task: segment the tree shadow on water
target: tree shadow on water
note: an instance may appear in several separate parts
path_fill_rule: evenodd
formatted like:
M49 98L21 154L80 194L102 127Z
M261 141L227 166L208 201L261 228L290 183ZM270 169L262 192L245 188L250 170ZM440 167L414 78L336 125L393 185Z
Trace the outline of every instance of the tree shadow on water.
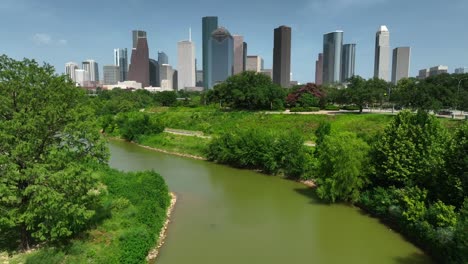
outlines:
M428 256L421 253L411 253L413 254L403 257L396 257L395 259L395 263L402 264L432 264L436 262L431 261L431 260Z
M310 199L310 203L316 205L329 205L331 204L322 200L317 196L316 191L314 188L295 188L294 191Z

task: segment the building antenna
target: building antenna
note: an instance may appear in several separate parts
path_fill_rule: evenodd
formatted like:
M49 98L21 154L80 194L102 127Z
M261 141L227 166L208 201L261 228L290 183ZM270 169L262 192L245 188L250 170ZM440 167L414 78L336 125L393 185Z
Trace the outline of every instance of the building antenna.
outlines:
M192 39L191 26L190 28L189 26L189 40L191 43Z

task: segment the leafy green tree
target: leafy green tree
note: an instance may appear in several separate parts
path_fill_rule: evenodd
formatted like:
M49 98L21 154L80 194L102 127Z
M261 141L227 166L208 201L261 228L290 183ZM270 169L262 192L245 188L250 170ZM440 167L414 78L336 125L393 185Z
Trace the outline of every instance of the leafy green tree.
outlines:
M258 110L280 109L284 107L285 92L284 89L277 85L273 84L270 78L266 75L250 71L245 72L229 77L226 81L215 86L213 90L210 90L207 95L209 102L214 103L219 103L225 106L231 107L235 109Z
M92 216L101 191L96 178L92 176L91 163L106 163L108 156L107 146L99 133L98 127L93 121L94 113L90 107L86 106L87 99L83 91L73 85L66 76L55 76L53 67L48 65L40 66L33 60L16 61L5 56L0 57L0 236L4 236L8 230L16 230L17 239L12 238L12 242L20 239L23 250L29 248L33 242L46 241L56 242L75 234L85 227Z
M348 102L354 104L358 106L361 114L363 109L367 104L371 104L377 102L381 102L384 95L387 91L389 84L383 80L379 79L371 79L367 81L359 76L353 76L347 81L349 82L347 88L343 91L348 99Z
M131 112L127 113L122 113L117 115L116 122L119 128L120 135L125 139L129 141L133 141L138 140L138 137L142 135L154 134L158 134L164 131L164 126L158 121L150 118L148 114L140 112Z
M325 137L318 152L318 156L317 185L318 183L317 193L320 198L330 202L343 201L355 202L359 199L360 191L368 181L367 177L369 166L369 159L368 154L370 147L362 140L358 138L355 134L348 132L341 132L343 133L331 134Z
M465 121L456 131L444 159L445 161L445 169L438 176L436 183L437 188L435 188L438 198L447 203L454 205L458 208L463 204L464 198L468 196L468 122Z
M431 185L436 175L440 172L443 167L444 163L443 159L448 139L448 135L446 131L435 117L421 110L416 115L408 111L402 111L395 117L385 129L383 134L377 141L372 154L373 160L376 170L375 180L378 186L390 186L394 185L398 187L413 186L417 185L427 189L432 190L437 187Z
M170 91L163 91L155 94L156 100L157 102L161 103L162 106L173 106L176 104L177 100L177 96L176 92Z

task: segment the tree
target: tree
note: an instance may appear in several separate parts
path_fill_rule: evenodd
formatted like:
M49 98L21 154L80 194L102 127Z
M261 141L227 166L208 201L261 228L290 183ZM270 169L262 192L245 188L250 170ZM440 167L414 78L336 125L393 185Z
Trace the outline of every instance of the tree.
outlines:
M137 141L139 136L143 135L154 134L158 134L164 132L164 126L159 122L151 118L148 114L140 112L131 112L127 113L122 113L118 114L116 118L116 122L118 126L120 134L123 138L129 141Z
M358 138L355 134L348 132L331 134L325 137L321 145L317 158L318 159L317 182L318 186L317 193L320 198L330 202L343 201L355 202L359 199L360 191L368 181L366 177L369 167L369 160L368 156L369 146L362 140Z
M390 186L394 185L398 187L413 186L417 186L431 190L438 187L432 186L436 175L442 170L444 162L443 158L448 139L448 135L446 131L434 116L430 115L426 112L420 111L416 114L406 111L402 111L395 117L385 129L383 134L377 141L372 154L373 160L376 170L376 174L374 179L379 186Z
M229 77L226 81L215 86L214 89L209 91L207 95L208 99L211 103L219 103L225 106L231 107L235 109L256 110L260 110L281 109L284 105L285 92L280 86L273 84L270 78L266 75L250 71L246 71L236 75Z
M90 107L86 106L87 99L83 91L73 85L66 76L55 76L53 67L48 65L40 66L33 60L16 61L5 56L0 56L0 214L0 235L3 236L7 230L16 230L23 249L29 248L32 243L42 241L56 242L75 234L84 228L94 213L94 209L99 197L100 189L97 179L93 176L90 164L107 163L108 153L106 144L99 133L97 125L92 120L95 114Z
M325 105L325 95L326 97L325 91L318 86L312 83L308 83L300 88L294 90L289 93L286 99L287 104L291 106L312 107L316 107L320 105L323 106Z
M383 80L375 78L367 81L359 76L352 76L348 81L349 83L347 87L344 91L345 94L348 99L348 102L357 105L359 108L361 114L363 109L365 105L380 101L382 101L383 96L387 92L387 88L389 84Z
M445 169L438 176L436 183L438 187L436 191L438 198L447 203L454 205L458 208L463 204L464 198L468 196L468 122L464 122L457 130L450 143L447 153L444 158L445 162Z

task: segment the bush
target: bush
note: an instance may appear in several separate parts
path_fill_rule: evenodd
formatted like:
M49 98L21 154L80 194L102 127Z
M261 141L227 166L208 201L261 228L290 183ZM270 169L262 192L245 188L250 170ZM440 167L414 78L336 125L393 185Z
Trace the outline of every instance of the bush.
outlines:
M325 108L325 110L334 111L336 111L340 110L340 107L335 105L326 105Z
M238 129L233 131L225 133L218 137L212 140L208 147L207 156L209 160L241 168L258 169L269 174L276 174L283 173L288 176L294 178L299 178L305 175L308 165L306 151L304 144L304 139L299 135L295 133L273 133L267 130L255 129L248 129L246 130Z
M353 111L360 110L359 106L353 105L346 105L340 108L344 110Z
M164 126L158 121L151 118L148 114L140 112L131 112L129 113L122 113L116 116L116 120L119 130L120 136L125 139L129 141L138 141L138 137L142 135L154 134L158 134L164 131Z
M320 108L316 107L294 107L290 109L290 112L316 112L320 111Z
M318 165L317 176L317 182L318 186L317 193L320 198L330 202L341 201L346 201L355 202L359 200L360 191L367 182L367 172L369 164L369 159L368 152L370 148L365 142L358 138L354 133L344 132L343 133L331 134L325 137L317 154Z

